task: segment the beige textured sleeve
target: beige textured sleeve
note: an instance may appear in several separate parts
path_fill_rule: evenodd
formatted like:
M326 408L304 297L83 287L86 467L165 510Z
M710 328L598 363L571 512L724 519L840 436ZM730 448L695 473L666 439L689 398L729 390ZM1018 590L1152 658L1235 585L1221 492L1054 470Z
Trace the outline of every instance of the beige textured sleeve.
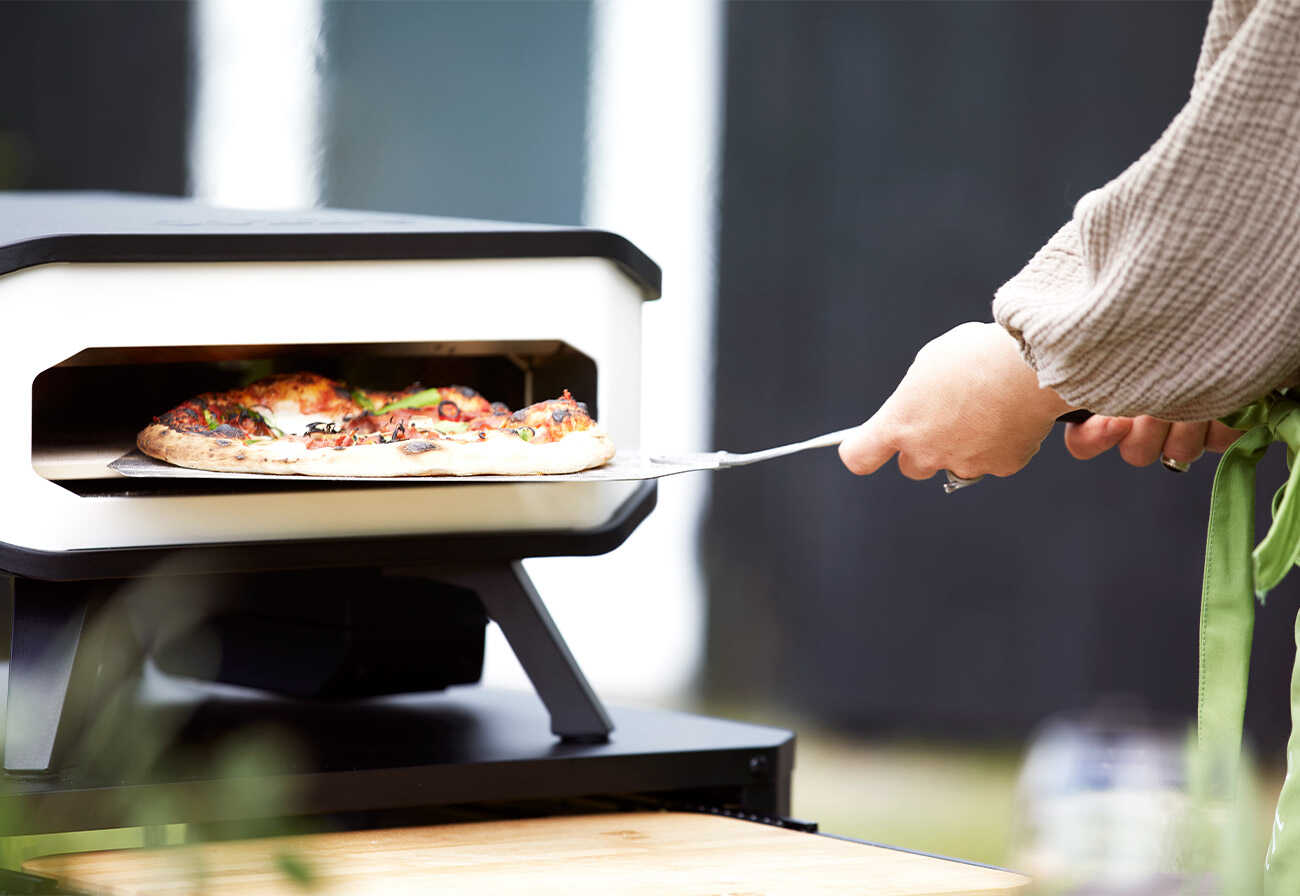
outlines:
M1116 179L1079 200L1072 218L994 298L994 317L1018 338L1042 385L1052 387L1074 405L1113 415L1151 414L1169 419L1207 419L1225 414L1288 380L1300 369L1300 0L1216 0L1190 100L1153 147Z

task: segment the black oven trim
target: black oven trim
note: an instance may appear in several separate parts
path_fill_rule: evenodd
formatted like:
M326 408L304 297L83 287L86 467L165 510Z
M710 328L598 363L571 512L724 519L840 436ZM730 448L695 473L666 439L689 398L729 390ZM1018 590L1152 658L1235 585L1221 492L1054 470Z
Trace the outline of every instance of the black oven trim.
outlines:
M605 230L407 215L315 209L289 212L216 209L185 199L105 193L0 193L0 275L45 263L389 260L596 257L613 261L638 284L646 301L660 297L663 275L659 266L628 239Z

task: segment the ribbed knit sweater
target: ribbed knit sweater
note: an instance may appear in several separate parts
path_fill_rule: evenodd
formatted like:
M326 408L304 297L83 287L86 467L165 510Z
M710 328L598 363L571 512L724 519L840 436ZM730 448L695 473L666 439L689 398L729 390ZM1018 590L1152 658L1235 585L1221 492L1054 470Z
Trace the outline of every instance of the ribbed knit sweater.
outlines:
M1078 201L1072 218L994 298L994 317L1020 341L1025 359L1038 373L1039 381L1076 406L1111 415L1150 414L1172 420L1200 420L1222 416L1300 374L1300 0L1214 0L1189 100L1156 143L1121 175Z

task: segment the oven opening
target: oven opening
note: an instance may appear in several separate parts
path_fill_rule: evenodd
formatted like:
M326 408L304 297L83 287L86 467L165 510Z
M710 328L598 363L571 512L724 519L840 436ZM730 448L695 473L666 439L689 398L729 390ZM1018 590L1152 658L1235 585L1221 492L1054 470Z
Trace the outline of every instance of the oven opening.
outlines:
M364 483L310 481L310 477L282 477L290 481L126 478L108 468L108 464L134 448L136 434L161 414L196 394L235 388L275 373L314 372L372 390L399 390L417 382L430 386L462 385L472 387L492 401L503 401L513 409L559 395L566 387L598 416L596 401L597 371L593 360L560 340L477 342L88 348L40 373L32 385L32 464L38 475L83 496L151 495L271 491L291 489L375 487Z

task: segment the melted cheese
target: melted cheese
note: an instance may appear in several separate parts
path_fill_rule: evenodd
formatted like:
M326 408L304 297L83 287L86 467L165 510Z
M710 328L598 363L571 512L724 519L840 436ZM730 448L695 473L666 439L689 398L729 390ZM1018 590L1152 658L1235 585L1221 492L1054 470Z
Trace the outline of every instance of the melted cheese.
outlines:
M408 422L408 426L420 431L433 432L450 435L465 432L468 428L468 423L463 421L438 420L428 416L412 416Z
M278 412L264 406L258 406L253 409L258 411L269 425L280 430L287 436L300 436L306 434L309 424L314 422L325 423L341 423L342 421L321 413L305 415L290 407L282 407Z

